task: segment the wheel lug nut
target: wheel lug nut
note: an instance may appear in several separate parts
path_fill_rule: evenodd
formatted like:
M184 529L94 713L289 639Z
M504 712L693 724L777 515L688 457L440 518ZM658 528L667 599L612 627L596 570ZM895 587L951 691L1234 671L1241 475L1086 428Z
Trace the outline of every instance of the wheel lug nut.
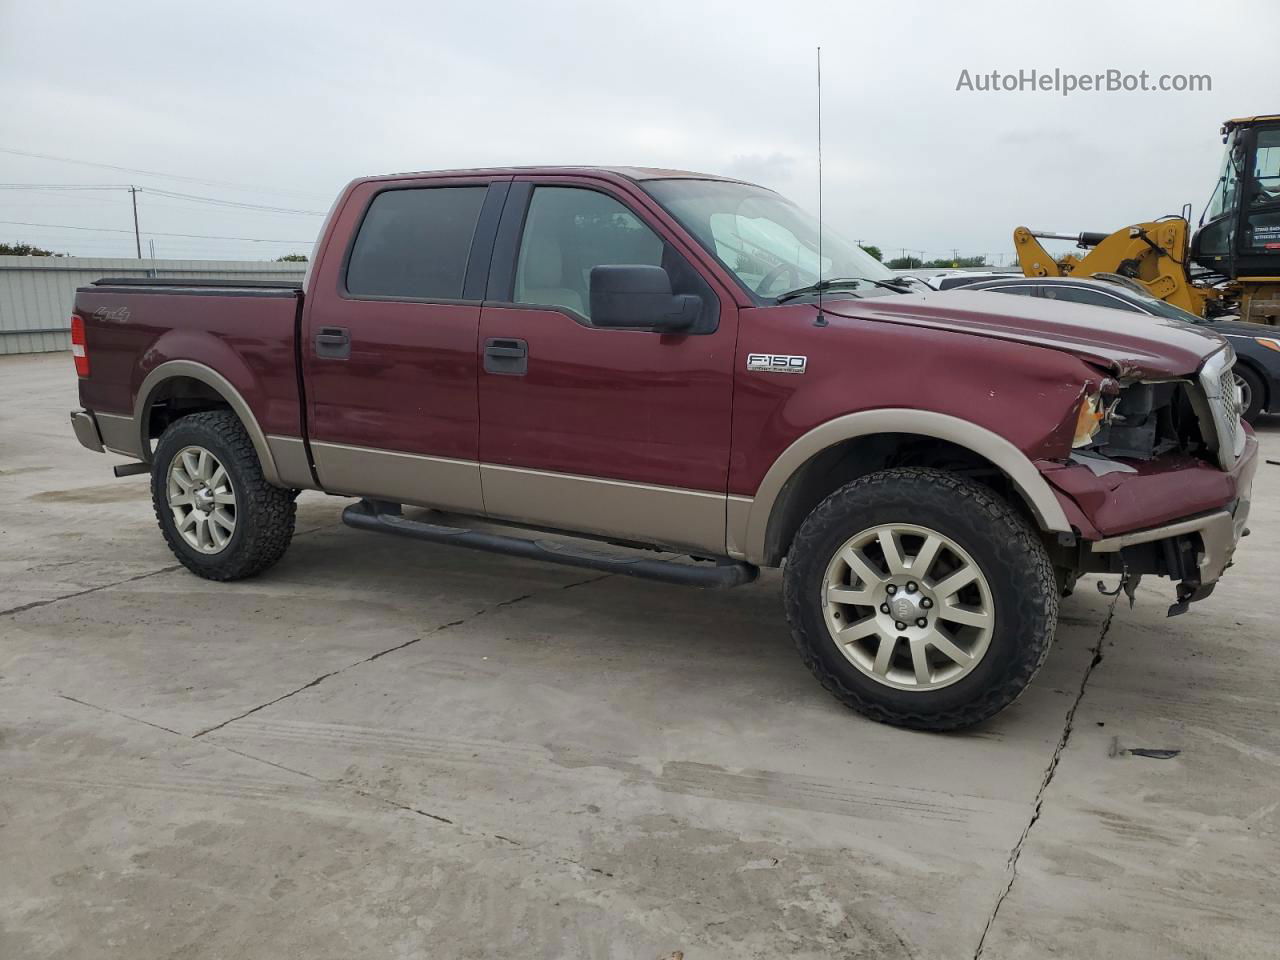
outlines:
M918 587L914 581L909 581L906 586L906 590L910 593L913 593L917 591Z
M926 597L921 600L921 605L924 609L928 609L932 607L933 603L931 599Z
M926 618L921 617L916 620L916 625L922 628L927 626L928 622Z
M905 630L907 625L903 622L897 621L895 624L896 629L900 631Z
M880 612L887 614L890 612L889 607L887 603L880 604Z
M890 584L886 587L886 592L891 596L897 593L897 589L896 585Z

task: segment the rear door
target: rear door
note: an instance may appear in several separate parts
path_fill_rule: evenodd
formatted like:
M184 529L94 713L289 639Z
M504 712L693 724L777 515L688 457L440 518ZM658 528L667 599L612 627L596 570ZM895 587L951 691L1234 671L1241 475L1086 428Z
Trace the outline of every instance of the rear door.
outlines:
M717 555L725 552L725 514L737 314L733 299L714 276L698 271L688 242L644 204L609 182L588 178L520 178L512 185L494 258L489 294L480 319L480 459L486 511L498 518ZM677 335L593 327L590 319L590 268L604 264L647 264L666 268L675 293L696 293L703 301L702 316L691 331Z
M476 336L492 244L509 178L464 177L410 181L375 181L357 185L339 213L308 296L301 350L307 398L310 444L319 480L325 490L476 513L483 512L478 467L478 441ZM342 249L333 249L337 238L349 238Z

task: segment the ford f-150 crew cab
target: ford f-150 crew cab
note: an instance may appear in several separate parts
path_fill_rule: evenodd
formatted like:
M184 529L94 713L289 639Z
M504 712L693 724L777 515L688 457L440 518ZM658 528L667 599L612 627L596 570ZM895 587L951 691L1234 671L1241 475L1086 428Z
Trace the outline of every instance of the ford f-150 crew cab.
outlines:
M991 716L1016 698L1041 665L1055 632L1059 599L1084 572L1172 578L1176 612L1212 591L1244 530L1258 446L1239 414L1230 347L1213 334L1174 321L987 292L908 292L882 265L815 222L778 194L743 182L683 172L629 168L509 168L372 177L351 182L329 213L302 285L104 279L78 292L72 325L81 406L71 420L83 445L128 456L149 472L157 522L178 559L199 576L226 581L263 572L288 548L300 489L358 498L343 519L359 528L695 585L731 586L780 565L786 616L804 660L836 698L878 720L927 729L957 728ZM449 513L406 513L405 504Z

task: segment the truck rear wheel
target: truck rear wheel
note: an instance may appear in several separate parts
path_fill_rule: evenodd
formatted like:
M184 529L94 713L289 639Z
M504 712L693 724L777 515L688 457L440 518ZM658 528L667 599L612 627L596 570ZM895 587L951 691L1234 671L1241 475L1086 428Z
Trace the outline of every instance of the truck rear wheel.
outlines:
M172 423L160 438L152 465L151 484L154 509L165 540L181 563L198 576L225 582L252 576L274 565L286 551L293 534L296 510L293 492L267 483L252 443L240 420L228 410L191 414Z
M805 520L791 545L784 578L785 610L801 655L822 684L843 703L880 722L927 730L956 730L985 720L1013 702L1030 682L1047 655L1057 623L1058 589L1053 568L1040 538L1023 517L989 489L939 469L901 468L876 472L844 486L824 500Z

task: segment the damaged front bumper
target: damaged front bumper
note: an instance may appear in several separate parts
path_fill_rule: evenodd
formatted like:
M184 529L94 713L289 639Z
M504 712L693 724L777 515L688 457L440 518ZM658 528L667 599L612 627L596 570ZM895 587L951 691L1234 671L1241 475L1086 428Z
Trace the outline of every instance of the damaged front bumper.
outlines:
M1174 541L1182 537L1199 536L1200 544L1196 559L1198 578L1203 584L1211 584L1217 581L1229 565L1239 539L1246 534L1250 502L1246 497L1235 502L1232 508L1158 527L1129 533L1090 543L1090 549L1093 554L1120 553L1137 545L1163 541Z
M1189 603L1208 597L1231 562L1238 542L1247 532L1253 481L1258 462L1257 440L1250 434L1232 468L1225 472L1203 462L1193 465L1179 458L1150 461L1131 473L1098 475L1081 464L1045 473L1079 534L1068 563L1081 573L1110 573L1122 576L1122 587L1131 593L1143 575L1166 577L1177 582L1176 601L1170 609L1170 616L1185 611ZM1171 517L1170 512L1180 506L1193 516Z

